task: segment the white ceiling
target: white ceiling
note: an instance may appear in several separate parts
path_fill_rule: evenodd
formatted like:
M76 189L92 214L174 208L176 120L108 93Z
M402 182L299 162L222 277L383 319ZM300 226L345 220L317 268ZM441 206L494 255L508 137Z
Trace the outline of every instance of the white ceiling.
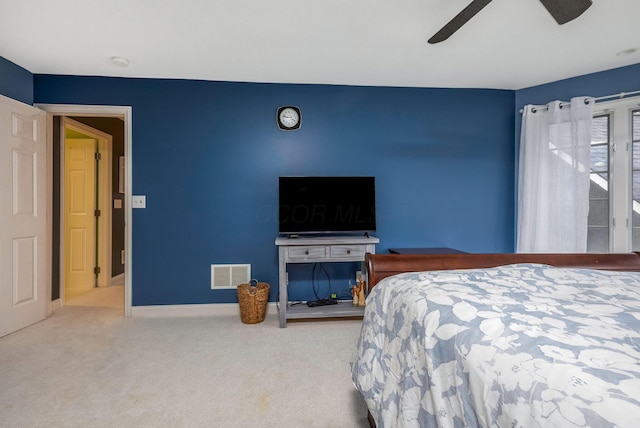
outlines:
M619 51L640 47L640 0L598 0L579 18L562 26L558 25L538 0L495 0L446 41L435 45L426 44L429 38L468 4L469 0L48 0L0 0L0 55L34 73L78 75L192 79L227 81L423 87L459 87L517 89L640 62L640 51L626 56L616 56ZM109 61L112 56L126 57L131 62L127 68L117 67Z

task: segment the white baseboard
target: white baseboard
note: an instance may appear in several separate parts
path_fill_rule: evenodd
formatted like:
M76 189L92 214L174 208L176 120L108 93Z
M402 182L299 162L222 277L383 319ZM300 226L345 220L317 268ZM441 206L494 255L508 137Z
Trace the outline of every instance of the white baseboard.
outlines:
M60 308L61 306L61 299L59 298L50 302L50 312L54 311Z
M240 316L240 311L238 303L222 303L218 304L198 304L176 305L132 306L131 317L144 317L148 318L161 317L178 317L201 316ZM277 313L276 302L269 302L267 305L267 314L272 313Z

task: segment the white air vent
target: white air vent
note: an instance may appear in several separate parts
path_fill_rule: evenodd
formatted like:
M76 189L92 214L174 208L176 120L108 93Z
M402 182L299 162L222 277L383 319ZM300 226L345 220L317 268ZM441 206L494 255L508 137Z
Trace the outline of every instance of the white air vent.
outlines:
M228 264L224 265L220 264L211 265L211 289L227 289L231 288L235 289L238 285L248 283L251 278L251 264Z

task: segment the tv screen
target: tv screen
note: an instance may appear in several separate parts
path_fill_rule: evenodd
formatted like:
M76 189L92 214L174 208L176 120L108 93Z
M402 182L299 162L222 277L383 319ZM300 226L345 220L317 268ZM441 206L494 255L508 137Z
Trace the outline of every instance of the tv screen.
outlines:
M372 232L376 230L375 193L375 177L279 177L279 233L284 234L347 233Z

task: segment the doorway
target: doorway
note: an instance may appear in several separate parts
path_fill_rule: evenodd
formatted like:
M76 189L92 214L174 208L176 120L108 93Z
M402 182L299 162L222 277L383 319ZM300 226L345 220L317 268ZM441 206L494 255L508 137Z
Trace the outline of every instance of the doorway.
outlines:
M131 107L52 105L38 105L39 108L48 112L48 122L49 136L53 141L54 165L61 165L57 173L53 173L53 188L60 190L62 197L54 199L52 232L54 244L53 267L52 277L54 283L52 287L53 308L70 303L83 305L117 307L122 308L125 316L131 316L131 231L130 227L131 209L131 169L130 165L131 141ZM111 179L106 181L105 189L97 188L97 199L102 199L102 205L95 209L100 211L98 218L111 225L111 229L99 226L96 238L97 248L102 250L102 254L97 256L99 270L94 275L91 287L88 292L81 291L72 296L66 296L65 252L71 240L68 236L69 232L64 230L65 216L64 210L65 195L71 191L64 189L64 152L66 132L71 127L70 138L83 139L87 137L98 140L112 138L111 152L101 155L103 160L106 155L110 162L100 164L99 171L110 172ZM104 122L119 125L120 150L115 149L116 132L105 128ZM81 239L83 232L77 232L76 241L92 246ZM104 221L105 211L111 214L111 222ZM96 266L92 263L88 263L91 269ZM112 293L119 286L119 293ZM56 199L60 205L55 207ZM69 302L67 297L71 297L73 301ZM76 267L80 266L76 258Z

